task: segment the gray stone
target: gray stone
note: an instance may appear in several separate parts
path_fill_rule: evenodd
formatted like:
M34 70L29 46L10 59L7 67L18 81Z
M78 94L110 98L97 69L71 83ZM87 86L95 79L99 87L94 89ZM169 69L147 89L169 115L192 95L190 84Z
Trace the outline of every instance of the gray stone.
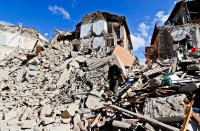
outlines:
M145 116L165 122L178 122L184 120L185 115L184 102L184 98L187 96L183 94L179 95L174 95L162 98L161 97L155 98L147 98L145 101L143 111Z

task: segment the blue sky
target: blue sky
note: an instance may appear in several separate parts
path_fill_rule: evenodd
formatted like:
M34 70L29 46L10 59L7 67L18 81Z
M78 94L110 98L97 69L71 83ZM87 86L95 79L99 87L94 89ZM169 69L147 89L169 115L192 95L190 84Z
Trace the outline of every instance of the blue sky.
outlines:
M51 37L55 34L54 30L56 29L63 30L61 29L70 30L74 30L77 23L81 21L83 15L97 11L107 11L116 14L126 16L126 17L131 34L132 42L133 40L134 53L142 62L144 59L143 53L145 45L149 45L149 43L154 25L157 19L161 25L168 16L172 9L173 9L175 0L95 0L97 1L91 0L5 0L7 1L1 0L0 9L0 24L9 24L18 25L19 22L22 22L24 27L30 27L34 28L43 34L48 33L48 38L53 38Z

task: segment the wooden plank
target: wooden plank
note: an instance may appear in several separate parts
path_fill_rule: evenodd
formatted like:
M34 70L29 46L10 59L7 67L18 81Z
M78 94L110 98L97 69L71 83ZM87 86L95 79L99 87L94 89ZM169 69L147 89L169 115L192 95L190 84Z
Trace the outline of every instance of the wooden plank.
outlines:
M106 104L106 103L103 105L113 108L115 110L117 110L123 112L139 119L142 121L146 122L152 125L162 129L164 130L173 131L179 131L179 129L166 124L157 120L153 119L150 118L142 115L141 114L132 112L127 110L120 107L118 107L114 105Z
M92 121L91 128L95 126L95 124L96 126L99 120L102 116L101 117L101 113L99 113L93 122Z
M188 73L184 73L181 77L182 80L186 75Z
M192 106L194 102L194 101L193 99L190 103L190 105L187 110L187 114L186 115L183 123L180 131L186 131L187 127L189 123L190 118L192 114Z

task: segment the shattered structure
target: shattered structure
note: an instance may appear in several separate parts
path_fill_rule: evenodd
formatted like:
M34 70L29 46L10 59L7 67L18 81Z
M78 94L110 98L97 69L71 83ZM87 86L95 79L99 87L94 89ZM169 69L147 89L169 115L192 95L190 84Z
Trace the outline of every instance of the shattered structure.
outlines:
M193 41L193 47L198 48L200 48L200 14L199 6L200 8L200 3L198 0L194 0L192 1L183 1L177 2L167 21L166 21L164 26L158 27L157 26L157 22L155 25L150 45L145 48L145 52L146 60L147 64L151 60L155 61L156 59L161 58L170 58L174 56L177 48L177 46L180 41L180 40L184 39L186 35L190 35Z
M55 36L53 42L52 40L52 44L56 41L62 41L67 45L68 45L72 43L73 47L72 47L74 51L84 48L84 46L88 46L94 49L99 49L97 48L102 47L106 49L106 50L110 50L112 53L117 55L121 60L125 66L130 67L133 63L137 61L137 60L132 54L132 50L133 48L130 36L130 32L125 17L112 14L105 12L98 12L100 11L90 14L84 15L81 22L76 25L76 31L74 32L67 32L63 33L60 31L56 31L58 32ZM126 59L123 58L126 57Z
M76 31L62 31L56 30L57 33L51 41L47 44L41 45L37 48L37 42L31 49L34 51L27 53L17 52L12 54L0 61L0 130L51 131L130 131L143 131L163 130L172 131L198 130L200 126L200 119L199 115L200 111L199 93L200 79L200 52L188 52L186 59L182 56L178 49L174 51L175 57L171 59L156 59L143 67L138 64L137 57L131 56L132 45L130 38L130 34L124 17L118 16L103 12L96 12L92 14L83 16L82 22L77 25ZM108 73L109 67L106 63L111 60L121 68L126 79L125 83L120 82L117 96L113 97L112 93L109 89ZM154 32L161 33L166 38L170 37L174 39L182 35L173 35L177 28L192 30L196 31L198 25L192 25L191 24L176 26L164 26L160 31L155 28ZM165 39L161 39L154 34L151 41L159 41L159 39L166 44ZM167 39L169 43L173 39ZM158 48L161 44L157 43ZM29 33L24 31L24 34Z
M3 59L13 53L18 52L26 53L34 51L35 46L38 45L42 46L48 43L50 41L34 29L32 28L26 28L21 26L23 25L17 26L10 26L0 25L0 59Z

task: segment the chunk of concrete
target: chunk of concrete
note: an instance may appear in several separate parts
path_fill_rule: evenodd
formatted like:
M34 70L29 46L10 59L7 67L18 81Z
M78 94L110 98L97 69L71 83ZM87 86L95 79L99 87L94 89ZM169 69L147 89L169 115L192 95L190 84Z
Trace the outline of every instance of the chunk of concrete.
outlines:
M44 120L44 125L47 125L55 122L55 119L51 117L45 117Z
M86 102L86 106L90 109L97 109L103 107L103 102L100 102L100 98L90 95L89 95Z
M68 125L63 125L51 128L50 131L70 131L70 124L66 124Z
M37 125L36 120L23 120L21 123L21 128L32 128L36 126Z
M13 119L17 117L17 112L13 110L12 110L7 113L5 113L5 120L9 120Z
M7 124L9 125L7 126L15 126L19 125L19 121L16 119L11 119L13 120L9 120Z
M47 104L49 105L44 105L46 106L42 107L41 114L40 112L41 116L50 116L51 112L52 114L53 108L52 110L51 105Z
M174 95L162 98L161 97L155 98L147 98L145 101L143 111L145 116L161 121L166 122L178 122L184 120L185 115L184 104L184 98L187 96L183 94L179 94L181 95Z

